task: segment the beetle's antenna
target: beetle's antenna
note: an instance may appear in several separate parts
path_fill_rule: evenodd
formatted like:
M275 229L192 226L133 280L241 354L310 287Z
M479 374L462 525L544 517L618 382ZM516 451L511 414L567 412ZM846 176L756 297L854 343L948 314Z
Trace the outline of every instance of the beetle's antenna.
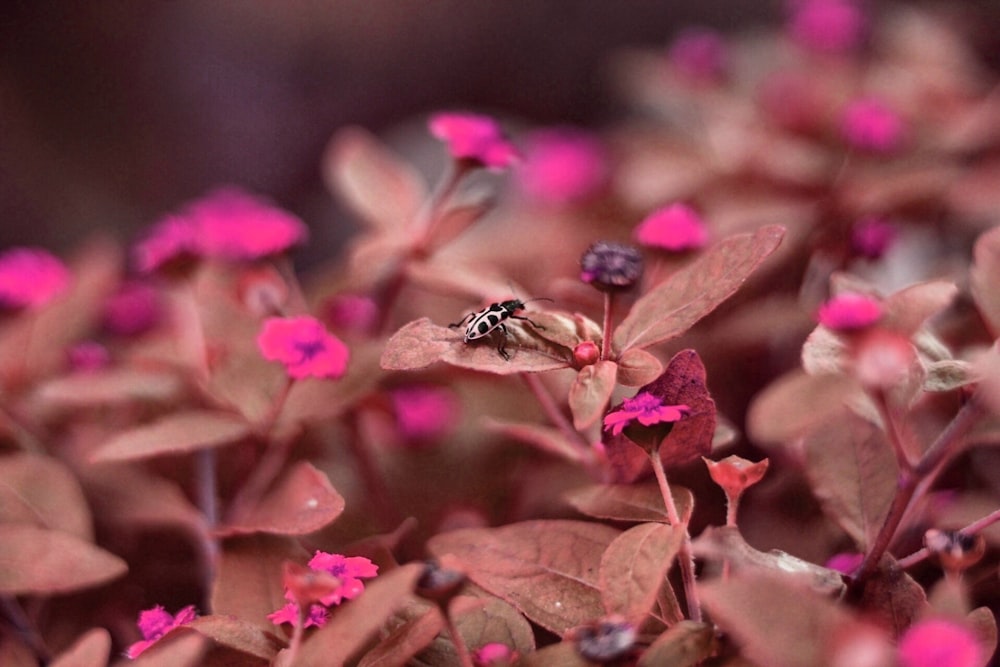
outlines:
M554 299L553 299L546 297L537 297L535 298L529 299L523 302L524 303L526 304L534 301L543 300L547 301L552 302L554 303Z

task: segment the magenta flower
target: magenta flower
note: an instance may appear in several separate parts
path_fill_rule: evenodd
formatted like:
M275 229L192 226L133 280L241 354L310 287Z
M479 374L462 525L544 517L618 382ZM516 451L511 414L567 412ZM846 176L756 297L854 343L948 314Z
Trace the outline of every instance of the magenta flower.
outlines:
M455 422L457 415L457 407L454 396L449 390L430 386L400 387L392 391L390 396L398 430L403 437L411 441L428 441L444 435Z
M133 247L133 262L137 270L142 273L148 273L157 270L173 261L198 255L198 230L193 221L177 215L170 215L155 223L144 238Z
M583 199L597 191L606 181L608 174L607 160L604 147L597 138L580 130L563 128L542 130L532 133L528 138L524 161L518 172L522 188L531 197L539 201L556 204L563 204Z
M910 627L900 640L898 648L901 667L978 667L984 663L983 650L975 635L967 628L950 620L940 619L927 619Z
M501 170L511 165L517 158L517 151L505 136L496 120L489 116L466 113L437 113L430 118L429 129L433 136L445 142L452 157L458 160L468 160L495 170Z
M265 359L284 364L290 377L300 380L307 377L336 378L344 374L349 358L349 350L343 342L327 331L319 321L309 315L291 318L275 317L266 319L257 340L258 346Z
M695 210L689 206L681 203L676 203L653 212L634 229L634 237L642 245L661 248L676 252L704 247L708 240L708 232L705 223Z
M274 625L289 624L293 626L297 626L299 621L299 605L294 602L289 602L278 610L266 616ZM328 619L329 613L327 608L318 604L312 604L309 609L309 613L306 615L304 627L322 627Z
M805 48L818 52L829 53L846 53L852 51L861 43L866 27L866 17L859 6L851 0L799 0L792 5L788 28L791 38Z
M841 133L846 142L854 148L875 153L888 153L897 149L902 143L904 132L904 123L899 115L880 101L870 98L863 98L850 103L841 116Z
M150 285L139 282L124 283L104 304L103 326L106 331L121 336L134 336L148 331L157 324L161 316L160 294Z
M356 599L364 590L364 583L360 580L377 576L378 567L365 557L346 557L342 555L317 551L308 564L313 570L324 571L339 579L341 583L341 587L319 601L324 605L338 605L345 599Z
M612 435L619 436L627 425L636 420L644 426L651 426L655 424L676 422L689 414L690 408L686 405L664 405L661 399L648 392L641 392L632 398L625 398L620 410L611 412L604 417L604 430L611 430Z
M19 247L9 249L0 254L0 308L36 307L46 304L65 290L69 282L70 274L65 265L56 257L44 249L27 247Z
M327 321L336 329L354 333L371 333L377 328L379 314L379 308L375 300L367 296L352 294L341 294L331 298L327 305L325 310Z
M157 605L150 609L142 611L139 615L137 625L144 639L134 643L126 650L127 657L134 659L158 641L171 630L191 622L196 618L197 614L193 605L185 607L178 611L176 615L171 615L161 606Z
M866 216L858 221L854 226L851 232L851 245L853 250L862 257L873 260L881 258L894 242L898 234L895 226L883 218L876 216Z
M851 293L845 293L832 298L820 307L817 317L820 323L830 329L837 331L852 331L865 328L877 322L882 314L882 308L880 302L874 298L859 294Z
M478 667L489 667L513 664L519 657L518 653L503 643L493 642L484 645L473 653L473 658L474 664Z
M74 371L83 373L99 371L107 367L111 359L108 349L103 345L95 341L85 341L75 344L68 352L69 364Z
M846 575L851 575L860 567L864 559L864 554L853 552L841 552L833 556L826 562L825 567L835 570Z
M724 76L727 65L727 49L725 40L717 31L701 28L693 28L681 32L670 46L668 53L669 63L684 77L695 82L716 82Z

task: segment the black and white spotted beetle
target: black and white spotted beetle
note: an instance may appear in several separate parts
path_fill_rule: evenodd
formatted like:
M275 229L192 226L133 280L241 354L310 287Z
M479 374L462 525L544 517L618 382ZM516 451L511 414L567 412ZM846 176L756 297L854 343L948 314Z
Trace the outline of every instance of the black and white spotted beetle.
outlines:
M468 343L487 337L494 331L498 331L502 334L499 338L497 351L504 360L509 360L510 356L505 347L508 331L504 321L511 319L526 321L539 330L544 328L527 317L518 315L517 311L524 309L525 304L531 301L543 300L552 301L552 299L542 297L523 301L516 299L493 303L481 311L470 313L457 322L448 325L453 329L467 324L464 335L464 342Z

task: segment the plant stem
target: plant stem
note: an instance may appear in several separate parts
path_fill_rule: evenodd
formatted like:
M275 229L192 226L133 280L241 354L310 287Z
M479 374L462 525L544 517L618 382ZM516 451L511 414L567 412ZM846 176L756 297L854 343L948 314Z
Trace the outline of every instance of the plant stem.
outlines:
M537 400L548 418L569 440L577 445L583 462L589 465L594 462L594 451L559 408L537 375L532 373L522 372L521 377Z
M601 360L608 360L611 352L612 326L611 328L613 304L613 293L610 291L604 291L603 296L603 303L604 307L602 329L602 339Z
M374 512L385 529L389 529L399 523L399 517L389 496L388 489L380 469L373 457L369 447L369 443L365 441L355 415L349 414L346 419L350 432L347 440L348 446L358 466L358 473L363 483Z
M28 647L32 649L42 665L47 664L51 659L51 653L43 639L15 596L0 595L0 609L14 631Z
M975 535L990 526L1000 521L1000 508L960 529L958 532L967 535ZM917 564L929 557L930 553L926 547L925 547L899 560L898 565L904 569Z
M698 622L702 620L700 601L697 593L694 561L691 546L691 540L686 517L682 520L677 510L661 459L659 455L658 449L651 449L649 454L652 465L664 502L669 520L674 529L683 530L683 539L677 555L681 570L688 610L689 619Z
M218 504L216 478L216 451L210 447L198 451L195 459L197 500L205 525L205 534L201 537L205 561L203 569L203 583L205 599L202 605L207 613L211 613L211 595L215 580L220 552L220 545L214 531L218 523Z
M905 471L912 471L913 465L909 457L907 447L897 421L891 408L885 390L875 390L870 395L878 409L882 418L889 441L894 451L899 469Z
M452 640L461 667L474 667L470 652L449 610L449 605L445 604L440 604L441 610L444 620L445 626Z
M304 634L305 625L308 615L308 608L300 604L298 606L298 620L293 629L293 634L290 643L287 663L290 667L294 666L296 660L299 652Z

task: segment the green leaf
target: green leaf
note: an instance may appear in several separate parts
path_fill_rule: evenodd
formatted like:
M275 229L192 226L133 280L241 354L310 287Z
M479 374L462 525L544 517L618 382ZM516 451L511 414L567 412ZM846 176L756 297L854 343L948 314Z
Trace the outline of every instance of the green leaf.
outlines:
M493 529L483 528L458 530L432 537L428 544L429 551L438 559L451 553L473 582L511 604L531 620L561 636L571 628L601 616L603 612L598 576L601 555L620 532L607 526L585 522L554 520L539 520L512 524Z
M779 226L766 226L751 234L740 234L728 238L708 250L693 263L679 270L636 301L626 318L614 332L613 347L619 354L634 347L643 348L679 336L737 291L762 261L778 247L784 235L784 228Z
M68 533L25 524L0 524L0 595L47 595L77 591L106 583L124 575L128 568L124 560L90 543Z
M95 451L92 456L92 462L137 460L163 455L186 453L231 444L249 435L252 431L250 424L243 418L232 413L204 410L193 410L169 415L152 423L122 433Z
M684 531L662 523L644 523L631 528L614 539L601 557L600 572L600 584L605 611L609 614L619 614L638 628L650 613L683 540Z

